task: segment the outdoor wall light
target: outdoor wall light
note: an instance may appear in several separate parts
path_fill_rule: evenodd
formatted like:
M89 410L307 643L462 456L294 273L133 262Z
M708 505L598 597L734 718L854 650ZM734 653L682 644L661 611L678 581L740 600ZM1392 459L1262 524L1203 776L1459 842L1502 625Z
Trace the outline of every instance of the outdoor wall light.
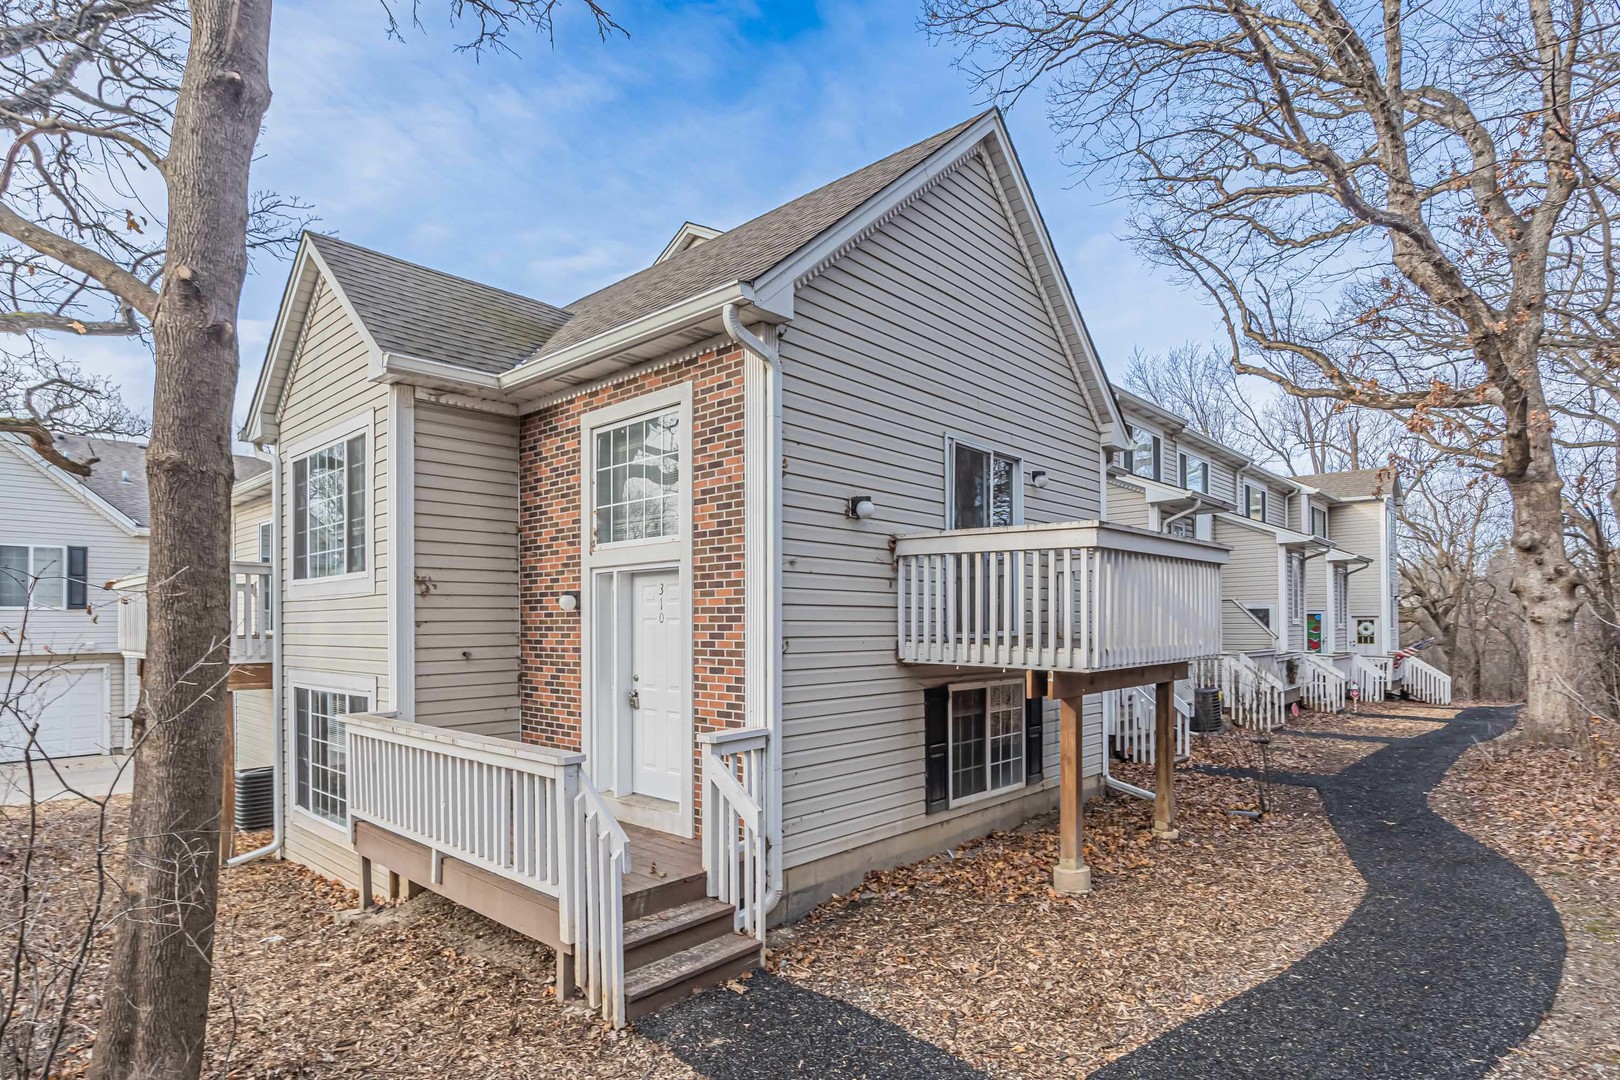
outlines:
M558 594L556 601L558 607L565 612L572 612L578 609L579 605L579 595L577 592L569 591Z
M846 501L845 513L846 517L855 520L868 520L874 516L876 507L870 495L857 495L848 497Z
M1038 489L1043 489L1047 487L1049 480L1049 475L1047 471L1043 470L1033 470L1030 474L1030 481L1033 486Z

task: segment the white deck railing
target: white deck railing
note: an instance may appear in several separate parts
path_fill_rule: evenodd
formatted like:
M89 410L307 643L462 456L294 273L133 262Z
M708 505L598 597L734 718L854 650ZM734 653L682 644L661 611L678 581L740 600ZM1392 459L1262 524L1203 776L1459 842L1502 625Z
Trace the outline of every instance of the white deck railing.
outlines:
M1156 760L1155 747L1157 703L1155 689L1140 686L1104 692L1101 697L1105 736L1108 742L1107 750L1133 762L1153 765ZM1173 698L1175 714L1174 736L1176 760L1184 760L1189 754L1190 723L1192 708L1190 703L1177 696Z
M769 858L765 814L770 802L767 789L769 777L767 758L769 731L761 727L700 733L698 739L702 749L702 830L703 852L709 895L736 907L735 929L765 942L766 933L766 899Z
M1331 663L1311 654L1306 654L1301 657L1299 673L1301 695L1308 707L1321 712L1338 712L1343 710L1347 704L1349 682L1343 674Z
M1249 656L1242 654L1223 654L1200 662L1197 676L1201 680L1210 680L1221 689L1223 707L1236 725L1262 731L1270 731L1283 725L1286 717L1284 702L1286 690L1281 680L1261 667Z
M1359 654L1351 654L1351 669L1350 676L1357 691L1358 700L1362 702L1383 702L1387 696L1389 688L1389 668L1374 661L1385 658L1370 657Z
M273 660L273 579L269 563L232 562L229 600L231 633L229 661L234 664L267 663ZM147 574L141 573L115 582L112 587L121 594L118 610L119 651L127 656L144 658L147 650Z
M907 663L1087 672L1188 661L1220 651L1220 567L1227 555L1225 548L1106 523L1092 522L945 531L900 537L896 542L898 656Z
M558 899L560 940L573 947L576 978L589 1000L616 1028L625 1024L622 883L629 866L628 838L581 768L585 755L501 739L403 722L371 713L344 717L347 745L348 809L350 835L362 820L421 844L431 850L436 885L444 857L453 858Z
M1416 657L1407 657L1403 663L1404 674L1403 683L1406 692L1417 700L1436 705L1450 705L1452 700L1452 677Z

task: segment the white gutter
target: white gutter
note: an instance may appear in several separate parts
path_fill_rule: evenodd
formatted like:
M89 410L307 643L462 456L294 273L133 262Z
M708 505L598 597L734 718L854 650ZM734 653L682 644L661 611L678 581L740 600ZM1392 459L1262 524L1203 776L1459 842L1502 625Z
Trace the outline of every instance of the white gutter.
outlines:
M272 632L272 742L273 828L271 840L264 846L229 859L226 866L233 867L279 852L284 842L284 758L285 754L284 735L282 671L282 636L279 623ZM274 616L278 621L283 619L281 560L282 485L278 450L271 450L272 529L272 592L275 597ZM233 821L221 823L225 827L235 828Z
M765 808L767 831L767 893L763 905L765 915L775 908L784 894L784 877L782 865L783 827L782 688L781 667L782 597L781 546L782 524L781 468L782 454L782 382L777 348L756 336L741 323L739 302L729 300L720 311L727 336L764 361L768 410L760 489L761 501L765 508L761 563L768 577L762 627L747 626L746 633L763 632L766 715L764 719L769 735L767 746L770 804Z

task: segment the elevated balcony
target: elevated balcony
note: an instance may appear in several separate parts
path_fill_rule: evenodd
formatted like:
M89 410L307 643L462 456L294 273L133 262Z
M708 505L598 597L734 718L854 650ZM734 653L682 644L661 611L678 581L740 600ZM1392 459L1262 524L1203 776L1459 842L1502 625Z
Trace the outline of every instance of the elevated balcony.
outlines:
M1092 677L1094 689L1126 684L1135 673L1149 674L1221 652L1220 569L1228 557L1224 547L1105 522L1091 521L999 528L952 530L902 536L896 541L898 658L906 664L989 669L1023 669Z
M230 614L231 635L229 660L232 665L270 664L273 658L272 574L270 564L251 562L232 562L231 567ZM118 615L119 650L128 657L145 659L147 645L147 575L143 573L114 582L113 588L121 593Z

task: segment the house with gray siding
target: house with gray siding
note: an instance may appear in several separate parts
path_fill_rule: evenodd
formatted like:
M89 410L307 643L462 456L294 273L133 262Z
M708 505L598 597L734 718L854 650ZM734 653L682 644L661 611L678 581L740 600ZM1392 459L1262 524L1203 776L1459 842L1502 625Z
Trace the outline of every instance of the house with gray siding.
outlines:
M794 917L864 876L1058 806L1061 842L1054 887L1084 891L1083 802L1104 786L1103 698L1126 687L1167 697L1193 660L1220 652L1222 546L1206 537L1124 525L1110 515L1109 460L1128 432L998 112L972 118L727 230L687 223L647 267L574 301L553 305L324 236L306 235L296 256L243 436L270 454L273 679L265 719L280 801L273 851L374 893L433 890L555 946L562 994L579 989L613 1024L758 963L766 924ZM1172 754L1165 752L1153 792L1158 829L1174 829Z

